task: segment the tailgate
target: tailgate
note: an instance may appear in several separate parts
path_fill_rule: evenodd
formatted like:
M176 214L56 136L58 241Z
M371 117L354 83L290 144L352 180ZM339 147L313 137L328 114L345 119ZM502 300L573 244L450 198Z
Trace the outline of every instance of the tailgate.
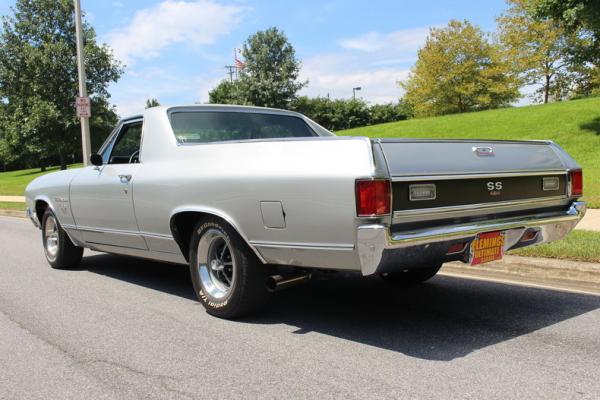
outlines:
M543 201L556 200L558 205L566 197L568 184L566 167L553 147L543 142L407 140L390 140L384 139L379 142L383 151L392 177L393 209L395 216L422 211L444 210L468 207L468 209L481 208L495 204L504 205L520 201ZM411 199L410 190L416 185L429 185L435 187L435 198L419 200ZM551 189L543 183L549 179L556 183Z
M514 172L547 171L564 171L565 167L560 158L551 146L543 142L476 141L450 140L425 140L409 139L405 140L381 139L380 143L386 158L390 172L393 177L423 175L427 176L440 175L472 174L476 173L488 174ZM487 149L491 149L494 155L483 155Z

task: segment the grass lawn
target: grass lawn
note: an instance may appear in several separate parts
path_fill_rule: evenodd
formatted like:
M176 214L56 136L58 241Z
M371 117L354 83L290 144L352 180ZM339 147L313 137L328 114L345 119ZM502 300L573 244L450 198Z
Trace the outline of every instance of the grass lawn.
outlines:
M25 211L26 206L25 203L19 202L0 202L0 209L4 209L15 210Z
M600 208L600 97L543 105L538 105L428 118L423 118L371 126L336 132L339 135L379 137L451 138L508 139L524 140L529 139L543 139L555 141L582 165L584 172L584 189L585 199L592 208Z
M600 262L600 232L579 230L574 230L565 239L556 242L523 248L518 250L510 251L509 254L522 256L539 257L574 260L592 262Z
M0 173L0 195L23 195L25 189L29 182L30 182L37 177L48 173L58 171L60 167L50 167L44 172L40 172L39 168L34 169L20 170ZM68 168L79 167L83 164L74 164L68 166Z

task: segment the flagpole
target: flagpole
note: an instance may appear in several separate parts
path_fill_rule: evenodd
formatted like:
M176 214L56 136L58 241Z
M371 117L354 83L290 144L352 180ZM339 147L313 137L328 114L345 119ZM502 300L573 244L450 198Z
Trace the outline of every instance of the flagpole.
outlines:
M234 65L237 67L235 68L236 80L240 79L239 78L238 74L237 57L237 48L234 48Z

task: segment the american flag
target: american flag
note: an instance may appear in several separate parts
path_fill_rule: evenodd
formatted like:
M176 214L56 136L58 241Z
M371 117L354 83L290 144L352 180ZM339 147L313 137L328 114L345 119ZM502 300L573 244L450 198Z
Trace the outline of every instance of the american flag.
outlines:
M236 68L240 70L244 69L246 65L244 62L239 59L237 54L238 52L236 48L234 58Z

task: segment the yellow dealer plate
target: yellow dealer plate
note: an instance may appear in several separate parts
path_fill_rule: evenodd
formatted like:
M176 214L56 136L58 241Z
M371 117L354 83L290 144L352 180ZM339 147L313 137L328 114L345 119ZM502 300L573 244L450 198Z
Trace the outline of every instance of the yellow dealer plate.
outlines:
M505 240L505 235L503 231L499 231L495 232L491 232L479 234L475 240L471 243L470 250L470 265L476 265L492 261L499 260L503 257L503 251Z

